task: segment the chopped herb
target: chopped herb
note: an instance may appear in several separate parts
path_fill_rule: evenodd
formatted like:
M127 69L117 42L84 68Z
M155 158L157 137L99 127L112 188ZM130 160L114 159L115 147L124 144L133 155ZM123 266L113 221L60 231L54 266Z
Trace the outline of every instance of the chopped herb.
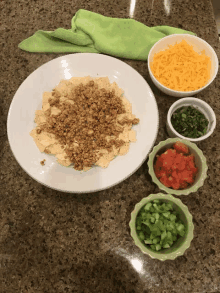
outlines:
M185 137L192 138L198 138L206 134L208 125L209 122L205 116L205 115L195 108L191 106L185 106L176 110L173 114L171 118L171 122L175 130L180 134Z
M171 203L166 203L159 200L154 200L142 207L138 214L136 218L136 230L139 238L143 244L154 251L157 251L171 247L180 237L184 236L186 231L185 227L180 218L178 213L174 209ZM153 211L156 210L157 212Z

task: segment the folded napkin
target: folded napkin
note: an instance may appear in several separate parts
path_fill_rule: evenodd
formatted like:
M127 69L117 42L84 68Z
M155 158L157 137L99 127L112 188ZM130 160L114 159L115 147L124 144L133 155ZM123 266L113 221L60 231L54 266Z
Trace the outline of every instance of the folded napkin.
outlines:
M20 49L31 52L50 53L73 53L77 52L88 53L101 53L122 58L141 60L146 60L151 47L159 40L167 35L176 34L183 34L183 33L195 35L194 33L177 28L166 26L161 26L149 27L139 22L132 19L122 19L106 17L96 13L81 9L80 9L72 19L72 29L67 29L59 28L54 31L45 31L39 30L32 36L24 40L18 45Z

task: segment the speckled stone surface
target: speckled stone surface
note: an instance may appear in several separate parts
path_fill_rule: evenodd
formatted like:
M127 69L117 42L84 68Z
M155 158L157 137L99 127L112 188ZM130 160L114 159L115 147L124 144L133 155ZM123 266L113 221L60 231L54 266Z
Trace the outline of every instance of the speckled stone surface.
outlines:
M210 104L217 115L217 127L214 133L208 140L198 144L206 157L209 169L208 176L203 187L197 192L180 198L188 207L193 216L195 227L195 235L190 247L184 255L173 261L160 262L142 254L132 241L128 225L134 205L144 197L152 193L158 193L159 189L153 184L147 170L147 161L128 179L116 186L105 191L89 194L67 194L46 188L28 176L17 163L10 150L6 130L7 113L11 102L16 91L25 78L41 65L61 55L28 53L18 49L18 43L40 29L53 30L59 27L70 28L71 19L77 10L83 8L108 16L129 18L130 2L125 0L99 1L53 0L0 0L1 17L0 22L0 63L1 67L0 82L0 293L81 292L157 293L188 292L195 293L220 292L220 149L219 145L220 135L219 119L220 115L220 78L219 74L211 86L197 96ZM137 0L133 18L149 26L160 25L169 25L193 31L208 42L220 56L218 35L210 0L177 0L173 1L151 0ZM160 113L160 127L156 143L167 138L165 130L166 113L176 98L168 97L156 90L149 78L146 62L139 61L123 60L137 70L147 81L155 93Z

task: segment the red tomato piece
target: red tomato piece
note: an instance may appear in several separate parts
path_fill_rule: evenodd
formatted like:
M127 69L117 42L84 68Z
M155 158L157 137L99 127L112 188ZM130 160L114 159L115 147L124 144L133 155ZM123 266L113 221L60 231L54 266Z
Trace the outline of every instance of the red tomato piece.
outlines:
M167 187L171 187L171 186L167 177L165 176L160 178L160 182Z
M172 173L172 177L179 180L179 176L178 171L173 171Z
M158 158L157 156L156 165L162 167L163 165L163 160L160 155Z
M198 168L194 167L195 168L191 168L191 170L194 176L197 174L198 170Z
M183 159L185 158L183 158L180 163L179 163L177 167L179 171L181 171L185 169L186 167L186 161Z
M193 154L189 154L191 155L186 156L186 159L189 161L195 162L195 156Z
M172 188L176 190L178 190L180 188L180 184L179 181L175 180L172 184Z
M178 164L181 162L184 157L183 157L182 153L180 154L181 153L177 153L175 159L175 163Z
M187 155L189 151L188 147L184 144L178 141L173 145L174 149L167 149L164 153L157 157L157 160L154 166L155 175L160 181L164 185L169 188L170 187L174 189L182 189L186 188L194 182L194 178L198 171L195 165L195 159L194 155Z
M180 188L183 189L187 188L188 186L187 182L183 181L181 181L180 184Z
M166 172L163 170L159 170L155 172L155 173L157 177L158 178L166 176Z
M177 141L173 146L176 151L180 153L187 154L189 153L189 150L187 146L181 142L179 141Z

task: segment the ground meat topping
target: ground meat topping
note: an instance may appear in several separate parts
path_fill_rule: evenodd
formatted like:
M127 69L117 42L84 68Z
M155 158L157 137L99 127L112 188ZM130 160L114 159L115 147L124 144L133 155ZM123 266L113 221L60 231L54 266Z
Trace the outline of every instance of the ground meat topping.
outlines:
M40 161L40 163L43 167L45 165L45 161L47 160L43 159L45 160Z
M125 108L120 97L116 95L114 90L99 89L97 84L93 81L89 81L86 85L80 84L72 89L67 96L68 100L74 102L62 101L59 92L54 90L52 94L54 98L49 100L50 107L54 106L61 111L58 115L54 115L48 116L45 124L41 127L40 131L42 130L54 134L58 141L65 150L68 159L73 163L76 170L81 170L85 167L90 167L97 162L101 155L99 151L104 149L110 152L114 146L117 148L121 147L125 142L117 137L124 131L123 124L128 123L137 124L140 120L136 118L132 120L126 119L119 122L117 119L120 114L126 114ZM114 137L114 139L107 140L107 137Z

